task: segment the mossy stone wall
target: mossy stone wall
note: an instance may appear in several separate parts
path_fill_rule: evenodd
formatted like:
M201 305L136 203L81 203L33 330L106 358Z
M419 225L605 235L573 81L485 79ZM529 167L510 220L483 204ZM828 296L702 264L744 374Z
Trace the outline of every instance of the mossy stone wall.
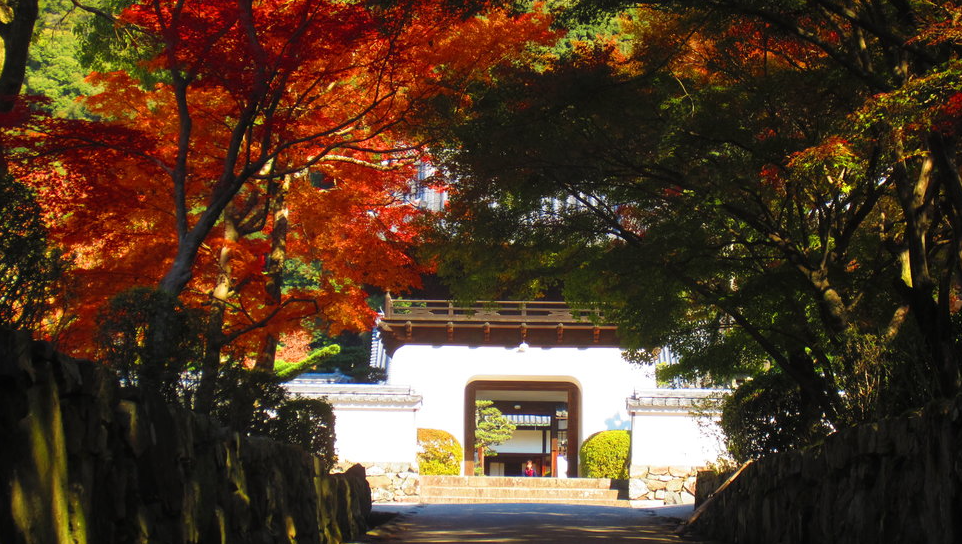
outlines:
M337 475L323 473L318 460L297 447L257 438L246 438L179 407L168 406L149 393L120 387L113 375L100 364L70 359L23 333L0 331L0 543L93 543L336 543L352 540L364 532L372 500L362 466Z
M920 413L844 430L827 437L823 444L801 450L772 455L749 463L708 499L694 515L688 527L695 533L725 542L751 544L803 544L807 543L860 544L896 543L901 544L953 544L962 541L962 402L961 398L953 402L934 403Z

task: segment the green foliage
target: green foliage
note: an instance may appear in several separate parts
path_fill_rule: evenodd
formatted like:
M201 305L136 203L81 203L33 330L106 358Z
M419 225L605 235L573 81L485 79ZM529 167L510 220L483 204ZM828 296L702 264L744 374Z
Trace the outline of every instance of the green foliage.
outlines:
M155 73L145 69L142 61L151 55L153 44L142 36L136 36L128 27L117 23L114 17L123 9L132 4L132 0L83 0L81 9L71 0L41 0L39 17L36 24L24 81L24 94L44 96L50 101L42 107L54 116L75 119L90 116L77 98L92 94L95 90L85 79L92 69L103 72L125 69L139 76L147 87L157 82Z
M476 400L475 426L475 449L483 448L485 455L492 456L498 454L491 447L502 444L510 440L516 428L490 400Z
M158 289L137 287L116 295L100 313L97 340L102 361L117 372L124 384L159 392L166 401L190 408L199 378L198 364L204 348L202 312L185 308L178 298ZM240 433L266 436L278 441L298 445L321 458L323 466L328 470L337 462L334 450L334 415L331 405L322 399L291 398L283 384L296 370L290 367L284 375L247 368L232 361L224 361L216 376L214 398L210 415L222 424ZM325 353L337 350L335 345Z
M597 478L627 479L629 467L630 434L627 430L609 430L596 433L583 442L580 451L580 468L584 477Z
M333 338L321 333L317 334L312 345L321 345L311 351L306 358L298 362L290 362L279 359L275 361L274 372L286 382L305 372L315 371L322 372L339 372L351 378L352 383L377 383L386 380L386 370L370 366L370 333L359 333L345 332Z
M851 331L844 336L844 345L840 355L831 361L832 371L839 377L839 381L846 392L844 400L853 422L862 421L876 421L883 418L900 415L924 405L933 398L938 387L935 376L918 363L925 358L924 346L914 325L910 323L904 326L901 334L892 340L877 334L868 334ZM953 324L956 331L962 331L962 315L955 314Z
M223 366L217 377L215 396L211 415L223 424L241 433L266 436L278 441L295 444L320 457L325 467L329 470L336 462L334 447L334 416L332 407L325 400L291 397L283 385L285 380L270 372L254 369L248 369L236 364L228 364Z
M314 350L302 361L294 363L290 363L282 360L276 360L274 366L274 374L283 381L289 381L295 378L301 374L317 367L323 363L323 361L340 353L341 349L339 345L333 344Z
M0 326L15 329L31 330L37 327L48 309L49 301L57 287L57 281L67 266L59 252L49 247L46 228L41 218L40 209L31 190L8 175L1 175L0 180Z
M785 451L809 445L825 436L831 430L823 422L821 416L808 400L804 399L796 383L779 371L768 371L746 382L724 399L720 424L725 437L726 446L735 461L742 462L771 453Z
M287 398L278 405L276 413L264 423L264 434L275 440L297 445L320 458L323 471L330 471L336 463L337 459L335 451L335 417L332 405L323 399L303 398Z
M957 9L929 11L913 4L905 8L928 21L918 28L892 10L868 16L868 4L853 5L858 18L845 20L796 1L763 2L736 0L709 9L689 0L637 4L620 22L616 41L597 40L541 65L503 69L492 84L472 89L470 108L443 110L435 119L443 168L452 173L451 203L435 224L427 254L460 300L537 296L561 284L568 303L602 306L634 361L648 362L651 350L667 346L680 360L657 373L662 382L720 385L774 365L797 382L811 410L836 428L878 418L959 390L962 359L952 308L958 298L957 225L940 211L962 209L962 199L947 189L956 186L962 110L962 65L943 48L959 46ZM560 2L573 21L606 24L627 2ZM930 59L913 66L911 76L884 54L890 46L908 57ZM814 42L825 28L841 28L845 39ZM865 59L844 45L868 38ZM890 44L890 32L907 38L919 47ZM866 62L874 67L870 74L851 69Z
M114 18L127 7L133 4L134 0L91 0L82 3L96 10L96 15L88 13L86 17L79 17L75 26L75 32L79 38L79 60L85 66L101 72L124 70L134 75L147 89L159 81L158 71L147 69L144 61L154 56L159 44L124 24L118 24Z
M375 368L370 366L371 347L371 332L362 333L344 332L329 341L335 342L339 347L339 352L324 360L316 369L323 371L338 371L351 377L353 383L377 383L386 380L386 374L384 368Z
M144 287L136 287L115 295L99 313L96 339L101 360L117 372L123 383L159 392L169 402L182 402L189 397L188 389L192 383L187 374L201 359L204 343L201 333L203 330L201 312L185 307L177 297L159 289Z
M554 27L567 33L556 44L547 51L550 55L557 56L571 54L577 47L600 41L618 44L624 46L628 44L623 40L626 36L622 30L620 13L616 11L603 13L599 11L592 17L579 17L571 1L565 0L551 0L546 4L555 18Z
M91 94L93 87L84 81L89 71L80 61L81 46L73 27L93 16L75 8L70 0L48 0L40 2L40 15L36 25L24 82L23 94L44 96L51 101L43 107L57 117L72 118L85 118L86 113L78 101L79 97Z
M285 401L287 394L281 380L271 372L255 369L249 369L235 363L229 363L223 365L217 376L214 400L211 415L223 424L241 433L267 434L267 423L273 416L280 405Z
M463 448L454 436L443 430L418 428L417 433L419 452L417 456L420 475L460 475L460 465L463 458Z
M386 380L386 370L370 366L370 360L372 336L370 332L360 333L345 331L333 337L325 332L325 324L315 324L311 344L312 350L307 359L300 362L279 360L275 364L275 372L289 372L292 366L297 366L296 373L312 371L323 372L339 372L351 378L352 383L378 383ZM324 281L321 263L306 264L296 259L285 260L286 288L309 288L319 281ZM367 302L370 307L378 307L383 305L383 295L379 297L368 297Z

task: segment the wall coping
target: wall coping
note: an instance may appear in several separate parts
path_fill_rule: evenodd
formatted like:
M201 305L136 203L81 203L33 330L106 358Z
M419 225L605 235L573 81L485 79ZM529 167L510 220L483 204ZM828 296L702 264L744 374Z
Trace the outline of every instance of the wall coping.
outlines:
M694 408L698 407L705 401L711 401L714 397L718 397L730 391L719 389L658 389L656 390L636 390L632 396L626 399L627 409L630 415L635 415L647 413L663 413L667 412L688 413Z
M422 395L415 393L411 387L379 384L343 384L331 383L321 380L306 378L298 378L285 385L291 393L299 396L311 398L324 398L333 405L335 409L367 409L409 411L415 411L420 408L422 401Z

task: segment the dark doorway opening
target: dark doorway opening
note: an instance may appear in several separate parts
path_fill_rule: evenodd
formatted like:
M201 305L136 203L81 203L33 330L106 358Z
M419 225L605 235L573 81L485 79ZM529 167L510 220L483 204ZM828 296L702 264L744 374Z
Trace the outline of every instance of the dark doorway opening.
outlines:
M494 457L485 457L484 473L488 475L521 476L524 464L530 459L536 465L538 475L557 477L561 471L567 477L578 477L577 455L579 442L580 391L575 383L567 382L478 380L468 383L465 393L464 475L475 475L476 454L473 448L475 431L474 408L476 400L492 400L497 408L514 423L527 446L524 450L500 453Z

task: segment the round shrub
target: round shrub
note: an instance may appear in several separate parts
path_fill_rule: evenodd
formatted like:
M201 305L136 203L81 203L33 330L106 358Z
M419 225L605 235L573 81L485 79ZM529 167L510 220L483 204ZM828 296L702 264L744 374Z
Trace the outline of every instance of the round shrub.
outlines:
M275 440L300 446L320 459L322 471L330 472L337 460L335 449L335 417L332 405L325 399L292 397L286 399L277 407L275 416L265 422L266 434Z
M419 449L418 457L419 471L422 475L460 475L460 463L463 456L463 451L462 447L455 437L446 431L435 429L422 429L418 428L417 434Z
M609 430L596 433L585 440L580 449L581 472L585 477L598 478L627 479L628 475L630 436L629 432L625 430Z

